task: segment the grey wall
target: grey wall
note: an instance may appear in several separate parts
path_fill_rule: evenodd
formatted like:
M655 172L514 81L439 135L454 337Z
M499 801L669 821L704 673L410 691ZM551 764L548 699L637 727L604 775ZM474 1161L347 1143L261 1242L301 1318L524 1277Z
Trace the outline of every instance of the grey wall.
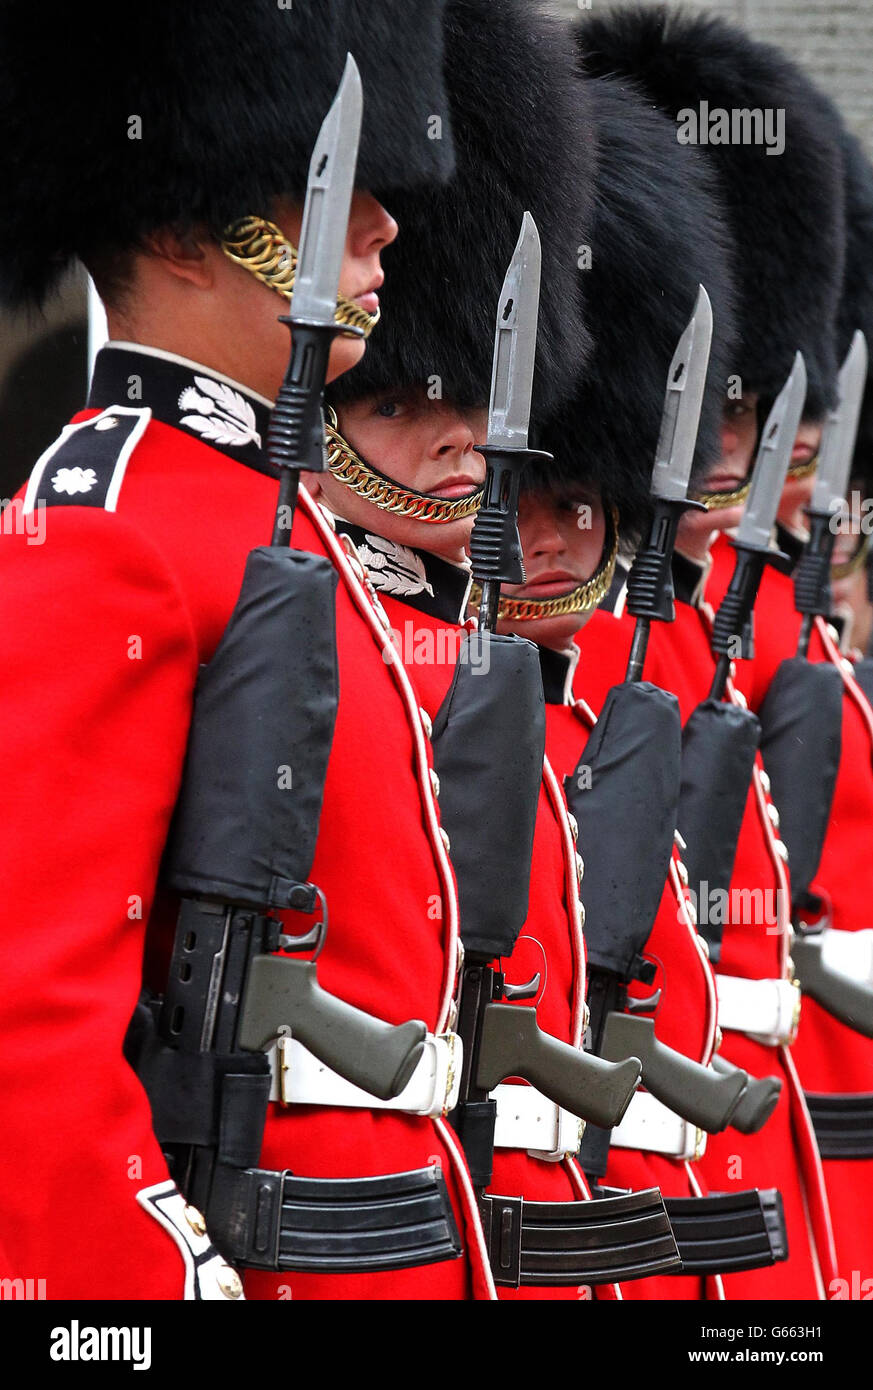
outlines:
M685 0L682 6L717 13L743 26L758 38L778 44L794 57L839 105L849 125L864 142L869 153L873 156L873 0ZM550 9L571 15L579 9L606 9L614 7L618 0L550 0ZM660 0L642 0L644 4Z

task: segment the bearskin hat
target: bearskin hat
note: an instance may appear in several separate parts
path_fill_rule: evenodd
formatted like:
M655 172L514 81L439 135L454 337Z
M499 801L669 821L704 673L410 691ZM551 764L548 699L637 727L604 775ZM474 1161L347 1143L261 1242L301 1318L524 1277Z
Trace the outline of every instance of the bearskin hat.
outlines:
M676 121L706 102L709 110L784 110L784 152L770 156L764 144L704 144L700 150L716 169L721 180L736 254L740 341L736 367L745 388L772 398L788 376L795 350L804 352L809 380L806 413L818 417L833 400L836 366L833 335L842 274L843 232L839 122L833 106L785 54L715 17L680 12L662 5L619 9L578 20L575 31L585 69L593 74L617 75L636 82L644 96ZM676 155L686 159L699 152L677 141Z
M541 442L555 454L554 475L556 483L573 478L595 481L606 499L618 505L624 527L634 531L646 512L671 359L694 308L700 283L712 301L714 332L695 458L696 469L703 469L719 455L719 429L726 378L733 348L733 291L727 230L712 171L701 157L678 158L672 124L621 82L582 76L578 85L595 112L598 146L590 268L584 277L586 319L594 344L588 368L580 379L574 399L552 418Z
M267 215L276 197L303 198L312 147L341 77L347 50L357 59L364 86L364 116L357 179L359 187L408 187L448 177L452 167L451 129L442 80L442 0L296 0L284 7L275 0L154 0L114 18L111 8L51 0L35 6L17 0L0 6L0 183L5 191L0 220L0 299L11 305L42 302L72 259L92 251L133 247L160 225L205 226L217 237L231 220L250 214Z
M867 338L868 349L873 355L873 167L855 136L845 131L843 141L846 235L845 270L837 324L837 350L840 360L845 356L855 331L860 328ZM868 496L873 485L873 373L869 377L860 417L852 474L861 481Z
M393 198L389 206L400 227L399 238L381 254L386 279L380 294L382 317L361 363L330 386L329 397L336 405L380 392L425 384L438 376L443 398L462 406L488 404L496 312L502 283L527 209L535 219L542 243L542 271L533 415L551 411L575 381L589 344L580 314L578 248L587 241L592 165L592 134L584 102L579 98L574 49L565 25L543 14L533 0L448 0L445 22L445 70L456 155L456 173L447 185Z

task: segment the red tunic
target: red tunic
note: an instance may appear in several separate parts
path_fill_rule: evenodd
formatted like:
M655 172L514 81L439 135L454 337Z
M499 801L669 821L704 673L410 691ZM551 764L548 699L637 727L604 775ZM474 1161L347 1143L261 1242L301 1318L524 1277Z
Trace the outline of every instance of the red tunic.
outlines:
M539 1026L561 1039L581 1047L585 978L584 949L577 907L578 895L575 848L571 837L563 793L554 774L546 761L535 828L528 916L511 957L501 963L508 983L521 985L540 970L543 983L535 1003ZM382 592L381 598L422 705L433 719L446 697L455 668L459 637L465 629ZM589 1197L584 1177L575 1159L549 1163L526 1151L497 1148L495 1152L491 1192L538 1201L569 1201ZM556 1288L525 1286L518 1289L497 1287L501 1300L575 1300L591 1298L588 1286ZM615 1286L599 1286L597 1297L616 1297Z
M715 985L708 961L700 948L677 869L678 856L674 849L674 861L665 885L646 951L646 956L658 966L652 985L631 984L629 992L639 997L663 991L654 1017L658 1038L664 1043L705 1064L710 1060L715 1039L716 1017ZM624 679L633 623L598 610L575 639L582 653L573 678L574 703L548 706L548 754L562 779L574 771L591 728L610 688ZM707 1191L700 1164L651 1152L611 1147L605 1184L635 1190L657 1185L667 1197L701 1196ZM625 1300L664 1300L722 1298L721 1281L693 1276L662 1276L624 1283ZM596 853L596 845L582 845L583 856Z
M828 1209L818 1154L788 1048L763 1045L739 1032L725 1030L721 1053L731 1062L757 1076L776 1074L783 1078L783 1090L775 1111L759 1134L747 1136L732 1128L710 1137L701 1164L710 1191L779 1187L783 1197L789 1245L789 1260L767 1268L723 1277L728 1299L808 1299L821 1297L835 1269ZM757 768L749 792L731 884L730 905L723 928L719 973L752 979L782 977L787 970L789 897L785 870L767 808L769 802ZM684 723L709 692L714 668L709 639L709 618L699 609L678 601L674 624L653 624L645 675L677 695ZM758 923L747 920L746 904L758 901L767 909ZM687 840L692 827L679 827ZM728 698L737 698L731 686Z
M840 671L844 689L841 757L830 818L818 873L810 889L825 902L831 927L851 931L870 927L873 898L873 711L851 674L851 664L842 658L824 623L815 621L808 654L813 661L830 661ZM791 1048L804 1089L818 1093L873 1093L873 1043L831 1016L812 999L804 999L798 1038ZM860 1271L861 1281L873 1275L873 1219L869 1217L873 1187L873 1158L843 1159L823 1159L841 1278L852 1288L852 1271ZM779 663L796 651L801 619L794 606L793 584L789 577L768 567L763 578L755 611L755 660L738 663L737 684L746 691L752 708L759 708ZM734 551L723 538L713 548L714 565L710 582L715 602L721 598L732 573Z
M276 480L182 429L152 418L130 457L114 510L84 505L48 508L44 546L29 546L24 535L5 536L2 546L2 754L7 811L0 894L4 919L0 973L0 1121L0 1228L12 1275L44 1274L49 1298L180 1298L183 1264L175 1245L135 1200L138 1190L167 1179L144 1092L122 1056L121 1044L140 986L146 923L153 971L167 952L175 905L154 897L159 863L180 779L197 668L213 653L237 597L247 552L268 537L277 496ZM322 986L394 1023L418 1016L436 1033L446 1026L457 961L457 899L429 780L430 749L405 672L384 660L385 635L377 614L317 507L302 492L292 543L331 558L338 572L337 619L341 695L313 876L328 898L331 925L318 968ZM440 1164L447 1177L465 1254L456 1260L406 1271L359 1276L246 1273L246 1293L252 1298L488 1298L490 1285L466 1167L441 1122L389 1112L270 1106L260 1164L311 1176L366 1176ZM176 374L172 393L159 393L165 419L173 416L178 386L209 376L177 359L126 354L147 381L156 357Z

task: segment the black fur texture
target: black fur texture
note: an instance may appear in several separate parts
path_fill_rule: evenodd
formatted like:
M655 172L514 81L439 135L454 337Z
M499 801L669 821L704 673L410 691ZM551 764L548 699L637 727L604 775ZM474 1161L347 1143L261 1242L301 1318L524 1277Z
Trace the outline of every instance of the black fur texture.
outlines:
M456 174L447 186L393 199L388 206L400 225L400 237L381 256L386 278L380 297L384 313L361 364L330 387L336 404L440 378L442 397L462 406L488 405L496 311L502 282L527 209L536 220L542 243L542 270L533 420L551 411L574 384L589 346L579 307L581 274L577 264L578 248L588 241L592 167L592 134L585 102L579 98L574 48L564 25L542 14L534 0L449 0L446 12L446 76L456 153Z
M860 328L867 338L868 351L873 358L873 167L856 137L846 131L843 141L845 185L846 237L845 271L837 324L837 351L840 358L844 357L855 331ZM865 496L873 496L873 378L869 375L862 409L853 465L853 476L861 481Z
M704 470L720 453L719 430L726 377L734 346L733 294L728 237L712 170L693 150L690 158L676 158L673 125L624 83L584 76L579 84L586 101L593 103L598 135L598 160L590 270L584 275L586 318L595 345L573 402L556 414L542 441L555 455L554 480L582 479L597 482L605 498L618 504L624 530L634 532L645 517L671 359L703 283L712 302L714 329L709 371L695 458L695 469Z
M719 173L734 240L741 340L735 366L746 388L772 398L783 384L797 348L804 352L809 379L806 413L818 417L833 400L836 366L833 337L841 279L844 236L838 118L832 105L785 54L717 18L648 5L583 17L576 26L576 36L586 69L593 74L617 75L635 81L647 98L674 119L683 108L697 110L702 100L714 108L771 108L785 110L785 149L781 155L768 155L763 145L707 145L700 148ZM697 151L676 143L676 158L685 159Z
M11 305L41 303L76 254L135 246L160 225L205 226L216 236L236 216L269 212L273 199L283 196L302 200L313 143L351 49L361 71L364 89L364 121L358 169L359 187L408 187L448 177L452 168L452 139L441 74L443 0L295 0L288 9L271 0L153 0L141 6L102 6L58 0L37 4L4 1L0 10L0 184L4 191L0 222L0 299ZM442 139L430 139L429 117L442 116ZM130 138L133 116L141 118L141 138Z

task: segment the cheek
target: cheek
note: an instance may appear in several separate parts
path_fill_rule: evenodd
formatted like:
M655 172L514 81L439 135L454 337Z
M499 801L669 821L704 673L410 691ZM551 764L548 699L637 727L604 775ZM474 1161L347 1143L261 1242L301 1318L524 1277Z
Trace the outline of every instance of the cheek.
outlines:
M590 577L598 567L603 551L606 529L605 519L601 511L596 511L589 524L579 525L580 517L569 523L566 537L568 545L586 576Z
M340 335L333 340L328 363L327 381L332 381L354 367L363 357L366 350L366 342L361 339Z

